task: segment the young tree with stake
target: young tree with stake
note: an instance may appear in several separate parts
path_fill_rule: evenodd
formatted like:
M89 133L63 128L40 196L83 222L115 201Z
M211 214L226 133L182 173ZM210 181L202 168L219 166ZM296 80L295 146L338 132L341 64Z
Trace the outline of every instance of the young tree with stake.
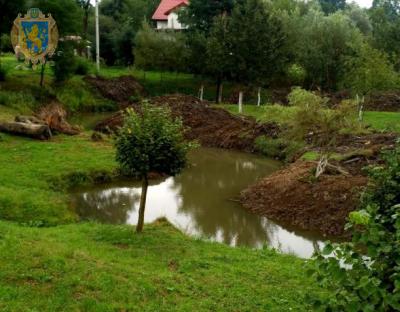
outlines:
M139 112L136 112L132 109L128 109L123 127L120 130L115 140L116 150L116 158L124 174L142 179L142 190L139 210L139 214L136 232L140 233L143 229L145 209L148 185L148 176L150 172L154 172L171 176L178 174L183 170L187 163L186 154L193 144L185 142L184 135L184 128L181 119L172 119L170 111L162 107L154 107L144 102Z

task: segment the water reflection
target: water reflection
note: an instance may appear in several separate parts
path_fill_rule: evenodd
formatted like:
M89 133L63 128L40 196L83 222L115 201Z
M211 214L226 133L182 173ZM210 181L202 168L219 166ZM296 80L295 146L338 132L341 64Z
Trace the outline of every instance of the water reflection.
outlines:
M320 247L321 243L318 237L289 230L265 218L249 213L238 204L236 199L241 190L258 179L276 170L280 164L275 161L244 153L202 148L190 153L190 166L179 176L158 181L153 181L149 187L145 218L145 222L152 222L161 217L165 217L174 225L189 235L199 236L234 246L249 246L259 248L267 244L286 253L295 254L302 257L310 257L315 249ZM124 223L136 224L140 195L140 184L135 182L124 182L104 185L72 193L72 204L83 219L95 219L102 222L120 224Z

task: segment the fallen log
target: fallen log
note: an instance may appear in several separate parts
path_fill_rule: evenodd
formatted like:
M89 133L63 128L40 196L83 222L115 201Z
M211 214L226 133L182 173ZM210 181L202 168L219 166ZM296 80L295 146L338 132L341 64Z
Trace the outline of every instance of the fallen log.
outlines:
M19 122L0 122L0 132L3 132L15 135L24 136L42 140L47 140L51 138L52 134L50 129L48 125L43 124L39 124Z

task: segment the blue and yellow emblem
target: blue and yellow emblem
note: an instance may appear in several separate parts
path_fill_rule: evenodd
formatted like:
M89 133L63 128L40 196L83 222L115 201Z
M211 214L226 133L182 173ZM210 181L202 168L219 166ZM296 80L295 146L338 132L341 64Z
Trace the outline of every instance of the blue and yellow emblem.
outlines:
M31 62L34 66L39 63L44 64L46 60L46 56L52 56L57 48L58 40L58 31L56 23L50 14L46 17L39 9L30 9L23 18L20 13L14 23L11 33L11 39L16 55L24 55L26 63Z

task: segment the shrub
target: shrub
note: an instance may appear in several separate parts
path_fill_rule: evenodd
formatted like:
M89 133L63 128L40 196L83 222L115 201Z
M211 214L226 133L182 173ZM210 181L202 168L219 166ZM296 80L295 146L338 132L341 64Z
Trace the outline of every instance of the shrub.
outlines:
M53 58L54 62L53 70L56 82L63 82L67 80L72 77L75 72L76 68L76 59L74 53L74 48L72 43L68 42L60 42L58 51Z
M329 146L334 145L337 137L344 128L358 126L356 111L356 103L352 101L343 101L336 109L330 110L327 106L328 99L323 98L314 93L296 87L288 96L290 105L297 107L294 117L290 119L287 132L288 137L297 139L298 140L311 139L312 143L323 148L329 148Z
M75 74L77 75L81 75L83 76L88 74L89 73L92 66L92 64L86 59L82 57L76 57L76 63Z
M186 164L186 155L190 145L184 141L184 129L181 119L172 119L170 111L162 107L152 107L146 103L141 106L141 112L137 113L131 109L128 110L123 127L119 131L115 141L116 149L116 160L120 165L122 172L130 176L139 177L142 181L142 192L139 211L139 218L137 228L137 232L141 232L143 227L145 206L148 184L148 174L151 172L173 176L181 172Z
M400 311L400 305L400 169L400 145L398 144L396 149L383 153L384 165L369 169L370 182L362 197L361 203L358 210L350 214L349 223L346 227L352 234L352 243L327 244L322 253L317 255L313 263L312 273L317 279L321 285L330 291L329 298L320 298L313 300L315 305L326 311Z
M12 47L10 35L5 33L0 36L0 52L10 52L14 49Z
M306 73L305 69L301 66L297 64L293 64L288 68L287 73L287 75L289 80L292 85L302 86L306 77Z

